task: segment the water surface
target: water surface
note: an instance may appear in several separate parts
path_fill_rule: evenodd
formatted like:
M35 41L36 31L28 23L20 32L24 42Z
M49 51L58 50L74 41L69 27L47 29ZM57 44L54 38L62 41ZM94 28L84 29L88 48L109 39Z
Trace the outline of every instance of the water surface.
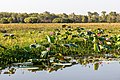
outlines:
M47 72L49 71L43 70L34 71L21 68L15 68L15 73L13 74L5 74L3 73L9 69L7 68L3 70L1 70L0 79L1 80L120 80L120 65L118 61L109 63L104 62L101 64L99 64L99 68L96 70L94 70L94 66L96 66L92 63L85 65L83 65L77 64L70 67L60 68L59 70L50 72L51 73Z

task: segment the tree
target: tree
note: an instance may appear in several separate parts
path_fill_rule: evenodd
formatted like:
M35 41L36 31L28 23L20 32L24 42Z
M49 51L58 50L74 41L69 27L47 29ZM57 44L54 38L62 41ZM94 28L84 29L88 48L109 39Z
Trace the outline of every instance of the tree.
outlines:
M40 22L37 17L27 17L29 18L25 18L24 21L26 23L39 23Z
M9 23L8 18L6 18L4 17L0 19L0 22L3 23Z
M107 17L107 22L111 23L115 23L117 21L116 18L117 20L117 16L116 12L110 12Z
M52 15L50 14L51 13L46 11L40 15L42 15L42 22L49 23L51 23L53 19L52 20Z
M73 21L71 22L78 23L82 22L82 16L81 15L77 15L74 13L70 14L69 13L68 18L71 20Z
M92 13L90 12L88 12L88 21L89 23L92 22Z
M74 23L75 21L76 15L74 14L76 13L72 13L68 15L68 18L72 20Z
M72 20L68 18L64 18L62 22L63 23L72 23L73 21Z
M68 15L65 13L57 15L60 16L58 17L65 19L63 18L68 18Z
M83 23L81 22L86 23L86 22L90 23L105 22L113 23L120 22L120 14L115 12L111 12L108 14L107 15L106 11L102 11L100 16L97 12L88 12L88 15L83 15L72 13L68 15L69 14L64 13L60 14L56 14L52 13L52 15L50 12L46 11L42 13L28 13L30 14L26 13L14 13L4 12L0 12L0 22L3 23L50 23L54 22L61 23Z
M92 19L91 17L92 21L92 22L96 23L99 22L99 14L97 12L93 12L95 13L92 13Z
M119 23L120 21L120 14L117 14L116 18L116 22Z
M82 16L82 21L83 23L87 23L88 21L88 17L86 16Z
M101 14L103 15L99 16L99 22L107 22L107 20L106 11L102 11Z
M52 22L55 23L62 23L63 21L63 19L61 18L55 18L55 20L54 18Z
M14 21L15 20L11 17L9 17L8 20L9 23L13 23Z

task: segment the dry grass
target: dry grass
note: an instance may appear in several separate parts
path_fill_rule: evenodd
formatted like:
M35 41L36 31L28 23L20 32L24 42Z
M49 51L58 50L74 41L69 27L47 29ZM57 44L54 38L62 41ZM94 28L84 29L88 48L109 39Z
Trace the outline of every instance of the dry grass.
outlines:
M79 27L77 26L84 27L90 29L94 29L101 28L106 29L108 31L112 31L112 34L120 34L120 23L40 23L38 24L0 24L0 30L3 30L1 29L5 30L4 29L10 31L19 30L29 30L30 29L35 30L39 30L40 32L40 30L44 31L48 31L49 29L49 31L55 28L60 28L63 24L74 27Z
M35 28L46 27L48 28L51 27L49 28L54 27L59 27L64 24L75 27L79 26L89 28L99 28L112 29L120 29L120 23L42 23L38 24L0 24L0 28L16 28L17 26L18 30L20 28Z

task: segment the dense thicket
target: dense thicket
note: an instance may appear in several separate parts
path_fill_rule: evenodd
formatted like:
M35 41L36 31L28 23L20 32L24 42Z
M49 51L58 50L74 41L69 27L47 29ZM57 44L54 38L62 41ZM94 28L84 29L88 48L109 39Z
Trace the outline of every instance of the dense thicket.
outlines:
M78 15L73 13L71 14L65 14L67 13L60 14L56 14L52 13L45 11L47 12L39 13L28 13L30 14L26 13L14 13L4 12L0 12L0 23L100 23L98 22L107 23L119 23L120 21L120 14L115 12L111 12L107 14L106 15L106 11L102 11L100 16L97 12L88 12L88 15Z

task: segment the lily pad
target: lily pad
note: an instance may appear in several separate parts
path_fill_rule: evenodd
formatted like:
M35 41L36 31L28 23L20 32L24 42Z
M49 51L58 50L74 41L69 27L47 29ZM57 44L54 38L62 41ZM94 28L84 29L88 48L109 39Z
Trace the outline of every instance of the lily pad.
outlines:
M19 69L23 69L30 70L38 70L39 68L40 67L36 67L26 66L21 66L23 67L19 67Z
M41 53L41 57L43 57L47 58L48 54L48 51L42 51Z
M64 66L69 66L73 64L71 63L52 63L55 65Z

